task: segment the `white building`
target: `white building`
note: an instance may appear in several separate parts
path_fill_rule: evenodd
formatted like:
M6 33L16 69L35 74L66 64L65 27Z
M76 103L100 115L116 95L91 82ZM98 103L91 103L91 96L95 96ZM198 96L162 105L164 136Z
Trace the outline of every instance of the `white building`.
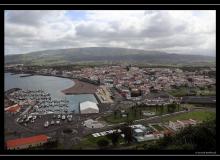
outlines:
M99 109L96 103L94 102L89 101L85 101L85 102L80 103L80 113L83 114L95 113L99 113Z
M104 127L104 124L101 123L97 121L91 119L87 119L89 120L84 121L83 125L86 127L91 128L100 128Z
M191 125L193 126L197 124L197 122L195 120L191 119L187 120L181 120L183 121L178 120L175 122L169 121L169 127L174 130L177 131L181 129L182 128L184 128Z

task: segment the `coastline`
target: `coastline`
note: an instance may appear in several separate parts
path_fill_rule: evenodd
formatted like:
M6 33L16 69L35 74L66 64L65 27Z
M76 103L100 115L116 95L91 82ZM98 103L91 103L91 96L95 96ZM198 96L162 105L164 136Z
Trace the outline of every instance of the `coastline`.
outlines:
M74 79L73 82L75 83L72 87L62 90L61 92L67 95L76 94L94 94L96 91L98 87L97 85L92 84L78 80L79 79Z
M80 94L95 94L96 91L99 86L97 85L82 81L78 80L79 79L74 79L67 77L59 76L55 75L43 74L38 74L40 73L36 74L37 73L33 74L33 72L31 76L36 75L47 76L51 76L56 77L69 79L73 81L73 86L66 89L61 90L61 92L65 94L65 95ZM13 75L13 72L5 72L8 73L12 73ZM28 74L30 73L25 73Z

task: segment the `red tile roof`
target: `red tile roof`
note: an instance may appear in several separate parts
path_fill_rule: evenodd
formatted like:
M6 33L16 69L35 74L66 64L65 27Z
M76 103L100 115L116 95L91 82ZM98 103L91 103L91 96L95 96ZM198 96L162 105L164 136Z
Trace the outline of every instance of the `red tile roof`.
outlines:
M37 143L46 141L48 140L48 136L44 135L39 135L35 136L29 137L17 139L12 140L8 140L6 143L7 148L11 148L18 147L24 145L29 145Z
M8 109L8 112L16 112L22 107L17 104Z
M5 109L5 111L12 112L16 112L22 107L17 104L14 105L9 107Z

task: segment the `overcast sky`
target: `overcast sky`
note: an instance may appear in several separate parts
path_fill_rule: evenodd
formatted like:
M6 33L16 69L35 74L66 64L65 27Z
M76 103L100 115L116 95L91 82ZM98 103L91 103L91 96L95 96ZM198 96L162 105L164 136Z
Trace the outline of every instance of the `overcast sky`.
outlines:
M201 11L197 10L191 11L164 11L154 10L124 11L92 11L88 10L82 11L66 11L62 10L56 11L30 11L21 11L11 11L5 11L5 54L21 54L39 50L67 48L90 47L118 47L139 49L164 51L172 53L193 54L210 55L215 57L216 51L216 12L207 10Z

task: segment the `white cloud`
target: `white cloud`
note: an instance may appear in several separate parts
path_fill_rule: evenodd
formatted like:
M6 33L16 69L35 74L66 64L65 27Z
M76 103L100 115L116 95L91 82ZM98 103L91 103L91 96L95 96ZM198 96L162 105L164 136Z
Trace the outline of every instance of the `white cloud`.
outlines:
M149 50L155 50L189 54L204 54L215 55L216 14L215 11L170 11L166 10L162 11L155 11L151 10L145 11L133 11L129 10L125 11L120 10L114 11L113 10L99 11L90 10L84 11L77 11L80 17L74 17L74 11L22 11L5 11L5 54L16 54L25 53L38 50L64 48L87 47L92 47L96 46L105 47L116 47L135 48Z

